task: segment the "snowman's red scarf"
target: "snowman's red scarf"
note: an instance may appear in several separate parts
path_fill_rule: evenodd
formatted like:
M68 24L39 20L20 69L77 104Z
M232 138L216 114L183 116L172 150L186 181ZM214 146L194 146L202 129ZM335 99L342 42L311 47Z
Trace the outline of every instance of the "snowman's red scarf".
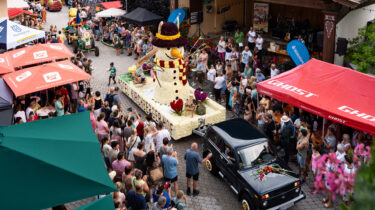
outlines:
M186 73L187 75L186 68L186 67L183 60L181 59L180 59L173 61L168 61L160 60L156 58L154 60L154 64L163 68L178 68L179 70L179 80L182 81L183 85L185 86L187 82L187 78Z

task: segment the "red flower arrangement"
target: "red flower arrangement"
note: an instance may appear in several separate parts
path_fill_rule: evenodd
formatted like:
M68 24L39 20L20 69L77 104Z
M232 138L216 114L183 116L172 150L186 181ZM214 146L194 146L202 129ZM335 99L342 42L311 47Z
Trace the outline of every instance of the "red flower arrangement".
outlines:
M180 116L182 115L183 107L183 101L182 99L178 99L177 101L174 100L171 102L170 103L171 108L175 111L174 112Z
M313 52L313 55L312 53L311 58L316 58L314 59L322 60L323 58L323 53L322 52L318 53L320 52Z
M182 22L179 28L180 33L183 37L187 37L189 33L190 28L191 26L188 22L184 21L185 22Z
M196 36L194 37L188 38L188 45L197 47L203 46L203 48L208 49L215 49L217 47L217 43L213 42L215 41L203 39L201 38L200 40L198 36Z
M252 176L254 176L259 177L259 181L263 181L262 180L267 177L265 176L270 173L276 173L281 174L288 175L288 173L292 173L294 172L281 168L279 165L275 164L271 164L273 165L266 166L257 170Z

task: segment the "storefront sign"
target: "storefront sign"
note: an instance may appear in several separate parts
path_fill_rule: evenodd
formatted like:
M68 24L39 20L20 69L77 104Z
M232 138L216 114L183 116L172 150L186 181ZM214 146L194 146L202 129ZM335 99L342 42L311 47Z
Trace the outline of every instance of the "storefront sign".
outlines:
M254 13L253 22L254 30L259 31L268 32L268 22L269 8L269 4L263 3L254 3Z

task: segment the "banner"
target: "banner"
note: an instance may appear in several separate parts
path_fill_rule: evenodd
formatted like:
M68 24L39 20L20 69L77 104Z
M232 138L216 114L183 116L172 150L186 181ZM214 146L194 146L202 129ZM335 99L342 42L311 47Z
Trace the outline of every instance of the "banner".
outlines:
M287 52L297 66L305 63L310 60L310 57L308 51L306 47L303 43L298 40L294 40L290 42L289 42L287 46Z
M254 30L259 31L268 32L268 22L269 8L269 4L263 3L254 3L254 11L253 24Z

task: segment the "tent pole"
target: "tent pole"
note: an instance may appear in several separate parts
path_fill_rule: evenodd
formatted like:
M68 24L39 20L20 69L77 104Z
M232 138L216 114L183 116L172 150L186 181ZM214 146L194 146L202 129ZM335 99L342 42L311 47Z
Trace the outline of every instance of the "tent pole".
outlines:
M324 141L324 132L326 120L327 119L323 118L323 122L322 131L322 138Z

